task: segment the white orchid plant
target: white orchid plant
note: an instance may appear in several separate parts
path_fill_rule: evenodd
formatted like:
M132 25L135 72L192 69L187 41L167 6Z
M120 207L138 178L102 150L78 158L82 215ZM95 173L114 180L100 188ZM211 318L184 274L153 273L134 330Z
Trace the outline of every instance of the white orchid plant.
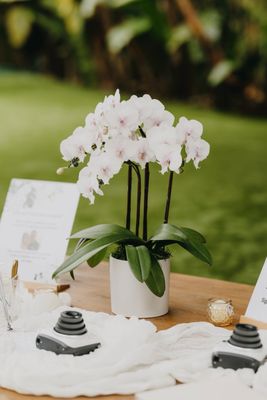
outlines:
M127 100L121 100L119 90L97 105L94 112L87 115L84 126L76 128L71 136L62 141L60 148L64 160L68 162L68 166L59 169L57 173L62 173L65 168L78 167L82 162L87 164L80 170L77 184L82 195L90 200L93 205L96 195L103 195L102 187L108 184L114 175L118 174L123 166L128 167L128 185L125 227L111 224L96 225L75 234L70 238L80 240L73 254L54 272L53 277L63 272L69 272L73 275L73 270L86 260L91 267L97 266L105 256L108 248L116 243L117 249L112 255L117 258L128 261L134 276L141 282L145 282L149 289L157 296L163 296L165 289L164 277L159 261L170 256L166 246L178 244L202 261L211 264L211 256L205 245L205 238L198 232L189 228L175 226L168 223L174 173L179 174L183 172L186 164L192 161L195 167L199 169L199 163L208 157L210 145L202 139L203 127L199 121L181 117L178 123L174 125L175 118L160 101L146 94L142 97L132 96ZM162 175L169 172L169 178L163 224L153 236L148 238L148 205L150 166L151 162L160 165ZM132 194L132 186L135 175L137 180L137 197L135 215L135 230L131 232ZM142 203L143 207L142 236L139 235Z

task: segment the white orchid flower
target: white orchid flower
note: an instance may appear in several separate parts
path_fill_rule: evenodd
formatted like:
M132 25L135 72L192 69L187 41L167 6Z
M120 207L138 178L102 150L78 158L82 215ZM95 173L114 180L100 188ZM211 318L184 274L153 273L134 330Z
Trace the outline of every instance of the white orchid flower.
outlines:
M173 124L175 119L173 115L173 114L166 110L159 111L155 109L151 115L146 119L145 119L143 124L144 128L145 132L146 131L154 127L171 127Z
M105 136L107 134L108 130L103 115L98 115L94 113L89 113L91 114L88 114L85 120L85 130L89 132L92 141L94 137L94 141L93 144L98 147L100 147L101 146Z
M182 148L179 142L179 140L176 129L177 128L171 127L164 126L166 127L155 127L151 129L147 132L147 137L150 147L154 152L158 163L162 166L161 173L165 173L168 169L172 171L179 173L182 162L181 150Z
M74 159L74 158L78 158L80 160L79 161L83 162L86 156L86 152L84 148L84 143L80 136L79 135L75 135L73 134L66 139L61 142L60 146L60 150L64 160L66 161L70 161Z
M120 103L115 109L110 110L105 113L105 117L109 127L116 130L120 133L126 135L124 136L129 136L132 132L137 130L139 121L138 120L138 113L136 109L132 107L125 101Z
M164 127L154 127L147 131L146 135L147 137L148 142L153 151L155 151L159 147L163 145L169 145L172 147L178 145L179 145L179 141L178 141L176 129L173 127L162 126Z
M80 171L78 182L77 181L78 188L81 193L83 197L88 198L91 204L94 204L95 198L94 192L95 193L99 195L103 195L102 191L99 187L99 182L97 178L87 166Z
M158 99L153 99L147 94L140 97L133 95L126 101L121 101L119 89L112 95L106 96L102 102L98 103L93 113L89 113L86 118L84 127L78 127L71 136L61 142L60 149L65 161L76 159L82 163L89 154L89 161L87 167L81 170L78 182L79 188L84 197L88 197L92 204L95 199L95 194L103 195L100 184L108 184L111 178L120 171L124 162L131 161L137 163L144 170L146 163L157 162L161 167L161 173L172 171L179 173L183 162L181 149L185 148L186 156L186 162L193 161L195 167L199 168L199 163L208 156L210 147L208 143L202 139L203 127L201 123L195 119L190 120L185 117L180 118L178 124L174 126L174 115L166 110L163 104Z
M106 96L103 102L103 108L104 112L107 110L116 108L120 103L120 92L118 88L115 92L115 94L113 95Z
M199 121L195 120L189 120L185 117L180 117L179 122L176 127L178 135L183 143L185 143L189 140L198 140L201 138L203 131L203 126Z
M105 119L105 114L109 111L111 111L115 109L120 103L120 94L119 89L117 89L114 95L105 96L104 101L97 104L97 105L93 114L95 119L98 121L98 125L101 124L105 125L106 120Z
M152 105L152 99L150 95L146 94L141 97L137 97L136 95L132 95L128 101L127 101L129 105L137 110L138 114L138 125L142 125L145 119L149 118L152 113L153 110Z
M132 150L131 140L121 135L116 135L118 136L114 136L109 140L105 143L105 152L111 157L113 157L117 159L122 163L129 160L131 156Z
M209 143L202 139L201 139L197 141L193 140L188 140L186 146L186 151L187 155L186 162L188 162L192 160L196 169L200 168L199 167L199 163L208 157L210 151L210 147Z
M98 136L97 131L93 130L89 130L85 128L81 127L74 129L73 136L75 141L77 145L79 145L82 150L83 148L84 153L90 154L93 150L92 151L92 147L96 145L98 140Z
M171 113L166 110L164 106L159 100L155 99L150 99L150 101L149 102L147 98L147 112L142 122L145 132L153 127L166 126L172 126L174 121L174 117Z
M85 121L85 127L90 130L91 129L98 129L98 127L101 122L101 117L94 113L90 113L86 116Z
M133 149L133 153L131 157L131 161L138 163L141 167L143 169L144 169L146 164L148 163L156 160L155 154L154 153L150 147L147 138L139 138L138 140L133 142L132 145Z
M167 144L159 146L155 153L157 161L161 166L161 173L163 174L167 172L169 170L178 173L180 172L180 168L182 164L183 161L181 153L181 146L176 146L174 149L174 147Z
M116 174L119 172L122 166L123 162L108 153L103 152L101 153L96 155L92 155L88 164L88 168L96 174L97 178L103 182L104 184L108 184L110 179Z

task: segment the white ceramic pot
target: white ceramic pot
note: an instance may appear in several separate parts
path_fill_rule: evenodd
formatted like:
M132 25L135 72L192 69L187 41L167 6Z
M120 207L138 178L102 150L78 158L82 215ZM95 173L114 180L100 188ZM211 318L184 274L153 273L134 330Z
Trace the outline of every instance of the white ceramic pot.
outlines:
M135 316L142 318L156 317L168 313L169 295L170 263L170 259L160 260L160 264L164 274L166 287L164 295L162 297L158 297L151 292L145 284L138 281L134 276L130 268L128 261L119 260L110 256L110 281L111 303L111 308L113 313L123 315L127 317Z

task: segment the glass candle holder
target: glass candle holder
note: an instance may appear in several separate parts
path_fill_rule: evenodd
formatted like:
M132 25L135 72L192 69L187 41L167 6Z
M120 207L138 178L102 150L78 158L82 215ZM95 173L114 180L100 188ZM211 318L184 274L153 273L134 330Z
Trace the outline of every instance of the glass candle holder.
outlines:
M18 295L17 297L18 291L19 282L17 277L11 278L9 274L2 272L0 266L0 329L3 330L7 325L8 330L12 330L12 323L17 319L19 310Z
M227 326L232 324L234 316L234 308L230 299L218 298L212 298L208 300L208 306L207 310L208 316L210 322L217 326Z

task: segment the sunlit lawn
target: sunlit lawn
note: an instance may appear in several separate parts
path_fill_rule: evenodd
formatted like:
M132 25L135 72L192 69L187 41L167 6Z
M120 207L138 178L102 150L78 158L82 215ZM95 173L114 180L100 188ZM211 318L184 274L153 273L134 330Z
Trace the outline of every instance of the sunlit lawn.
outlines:
M201 120L205 127L205 137L211 144L211 155L198 171L188 166L183 174L175 177L170 223L195 228L205 235L214 259L214 267L209 267L195 259L182 249L178 249L173 252L172 269L176 271L191 274L208 276L243 282L254 283L267 253L267 159L266 155L267 121L223 114L170 101L167 108L178 116L183 115ZM76 171L71 171L59 178L54 171L63 164L59 152L59 142L73 131L75 127L82 124L86 115L105 94L100 91L90 90L56 82L42 77L23 74L1 74L0 79L0 161L1 171L0 201L2 207L10 179L14 177L21 178L74 181ZM90 206L86 199L81 199L74 230L94 224L112 222L124 225L124 217L126 190L126 176L125 171L104 188L105 197L98 197L94 206ZM167 181L156 169L152 172L150 197L149 230L151 234L163 219L163 210Z

